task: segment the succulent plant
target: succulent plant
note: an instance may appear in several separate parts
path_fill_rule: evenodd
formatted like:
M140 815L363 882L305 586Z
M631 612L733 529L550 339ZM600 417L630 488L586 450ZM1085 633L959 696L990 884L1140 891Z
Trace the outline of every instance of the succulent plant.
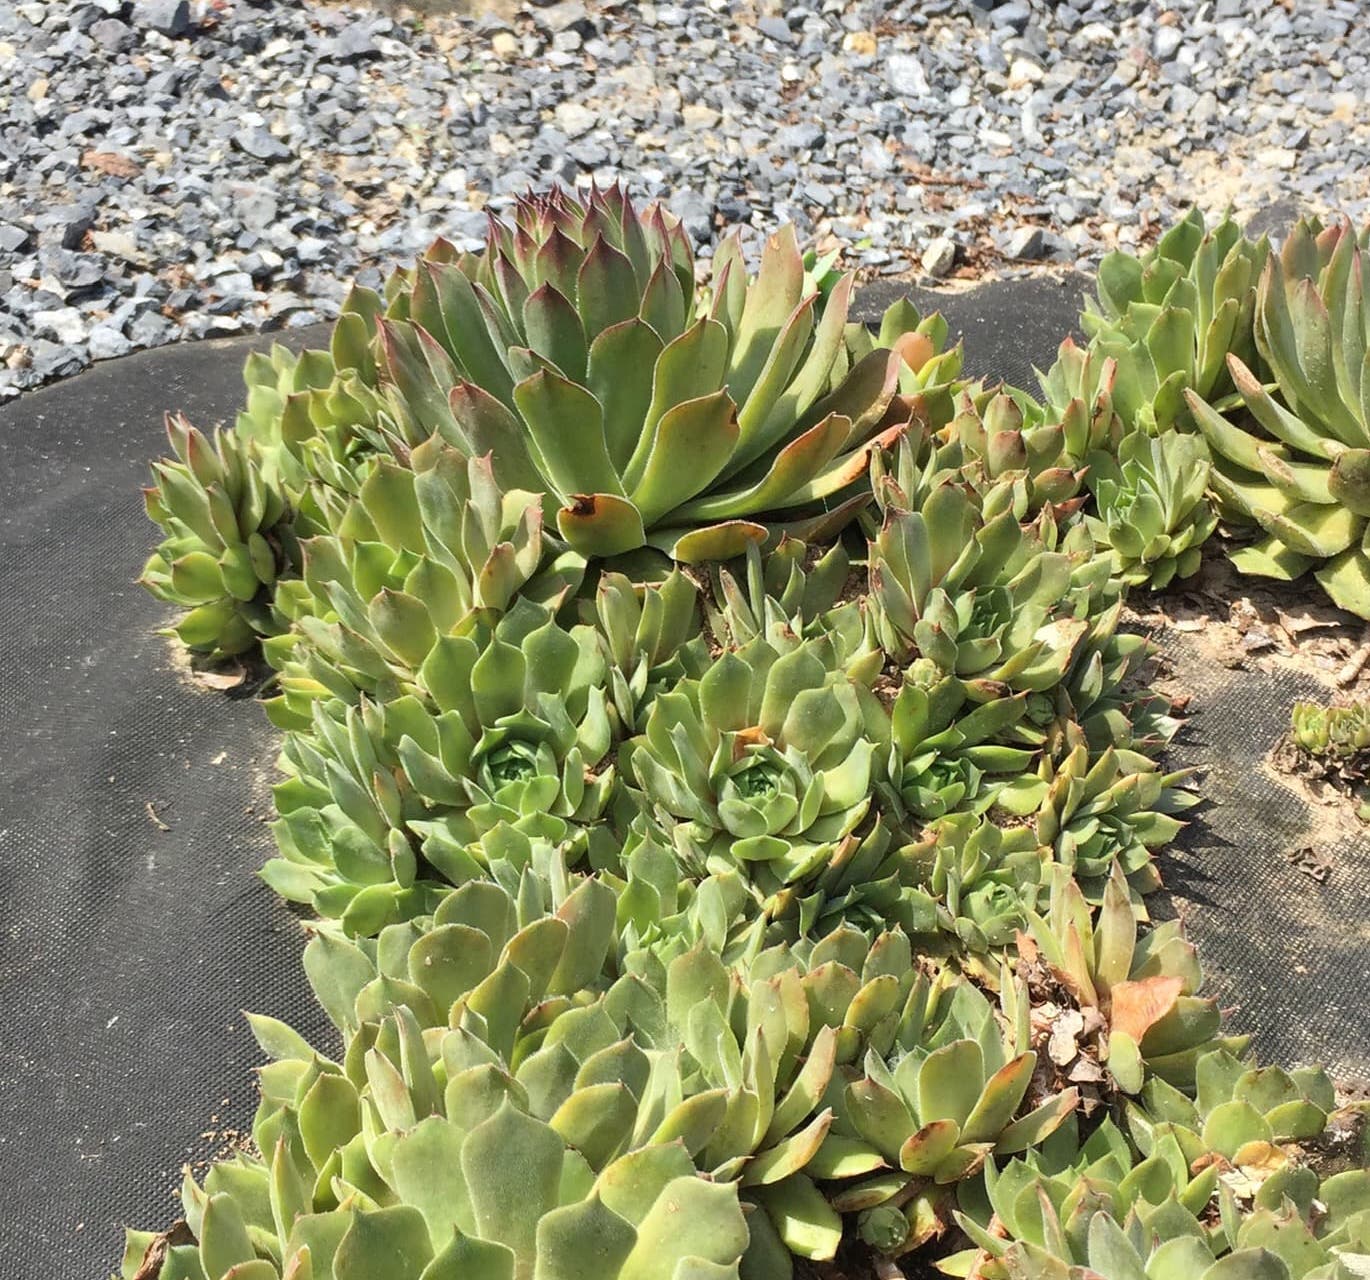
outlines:
M1097 1057L1106 1064L1116 1086L1128 1094L1138 1094L1148 1073L1180 1087L1193 1087L1198 1056L1216 1047L1222 1019L1216 1000L1197 995L1202 978L1198 957L1179 920L1167 921L1141 934L1122 866L1114 864L1096 917L1067 868L1058 864L1051 869L1049 903L1044 915L1029 907L1025 934L1018 942L1024 963L1044 963L1081 1009L1098 1014ZM1230 1037L1220 1047L1243 1052L1250 1038Z
M1194 1069L1193 1098L1156 1075L1148 1078L1137 1101L1128 1107L1127 1119L1134 1141L1145 1155L1158 1135L1174 1134L1191 1164L1205 1156L1219 1156L1237 1166L1260 1165L1273 1158L1272 1149L1277 1144L1309 1141L1321 1136L1336 1105L1335 1087L1321 1068L1305 1068L1287 1072L1277 1066L1258 1067L1239 1051L1221 1046L1199 1056Z
M743 1188L779 1182L802 1167L825 1135L831 1117L817 1108L831 1071L837 1031L811 1016L795 961L783 953L748 981L704 946L630 952L622 975L610 985L617 911L613 891L601 879L570 877L554 855L542 871L496 863L493 882L473 881L443 897L431 917L389 926L373 941L354 943L324 934L311 943L305 960L313 986L348 1035L401 1004L425 1037L441 1036L443 1058L489 1050L506 1067L530 1114L552 1125L598 1169L625 1151L680 1139L695 1162L717 1181L738 1181Z
M636 583L623 574L606 572L599 575L594 604L594 622L604 642L608 667L610 705L617 718L616 726L626 734L639 731L644 713L659 692L672 687L685 675L700 676L707 668L710 656L700 629L700 590L676 567L659 583Z
M701 678L684 680L654 700L641 735L630 744L631 772L678 854L683 872L698 879L719 869L743 871L762 910L777 911L784 890L805 885L830 863L870 810L874 781L889 734L888 717L868 687L876 672L863 658L864 682L849 675L846 652L835 635L826 633L805 641L793 636L780 651L762 636L719 656Z
M153 465L154 484L144 491L147 513L168 535L145 564L140 581L153 595L187 610L170 630L191 650L215 658L229 657L250 649L260 636L273 634L283 626L272 606L272 591L278 577L294 568L299 553L286 523L287 508L280 491L264 482L260 449L252 440L218 430L211 439L180 417L167 416L166 431L175 457Z
M1202 1215L1218 1187L1219 1168L1212 1164L1192 1174L1174 1137L1164 1138L1146 1160L1140 1160L1123 1132L1106 1116L1082 1142L1077 1111L1039 1146L1002 1163L987 1159L982 1176L959 1184L956 1220L975 1247L944 1261L944 1268L954 1272L969 1264L989 1280L1000 1280L1022 1256L1009 1257L1016 1243L1030 1252L1068 1245L1065 1261L1088 1256L1089 1223L1102 1207L1117 1221L1125 1221L1136 1209L1148 1214L1173 1201L1175 1212Z
M849 1110L850 1086L861 1087L861 1061L926 1053L950 1037L953 1028L985 1038L994 1020L982 1026L983 997L957 995L952 980L919 978L910 938L899 928L878 932L841 925L822 936L746 951L726 970L703 935L684 951L689 934L625 958L630 973L609 992L608 1005L633 1008L630 1023L639 1037L646 1023L656 1046L669 1048L684 1027L685 1092L697 1089L696 1072L706 1084L745 1081L729 1110L742 1109L737 1121L726 1120L702 1155L717 1178L729 1170L716 1159L754 1149L740 1171L744 1197L760 1205L781 1245L803 1258L831 1259L842 1236L839 1214L819 1193L815 1182L842 1181L885 1168L884 1156L859 1132L836 1133L833 1118ZM883 1205L887 1197L864 1183L856 1193ZM645 997L644 986L665 992L665 1011ZM764 921L749 930L756 940L764 936ZM985 1092L1003 1104L992 1081ZM757 1217L753 1214L753 1243L757 1242ZM751 1098L760 1099L759 1120Z
M843 924L874 931L896 925L908 932L924 932L935 927L930 922L931 905L916 893L920 872L914 857L914 846L897 840L895 826L881 814L837 843L830 860L808 880L787 886L765 900L763 918L769 925L765 936L771 940L798 941L819 936ZM745 924L752 914L741 910L737 918Z
M788 1248L810 1257L832 1257L840 1234L832 1210L819 1199L813 1212L802 1211L809 1183L804 1171L829 1132L833 1113L821 1103L841 1053L851 1053L862 1028L859 1017L844 1022L841 1010L822 1002L827 972L821 960L838 947L836 938L817 943L807 973L797 957L784 949L762 953L751 962L727 967L713 950L700 943L665 960L647 951L628 955L629 971L611 989L605 1001L621 1028L649 1051L665 1098L685 1098L682 1109L710 1117L710 1132L694 1153L697 1163L717 1181L737 1180L746 1203L759 1207L750 1217L753 1262L771 1254L765 1274L789 1273Z
M957 1221L977 1246L940 1264L950 1274L977 1274L993 1280L1008 1276L1062 1279L1084 1268L1103 1277L1205 1275L1221 1259L1216 1275L1297 1279L1309 1275L1348 1280L1370 1247L1370 1169L1346 1169L1322 1177L1308 1165L1268 1157L1250 1181L1223 1162L1202 1162L1192 1168L1174 1134L1162 1134L1142 1160L1119 1129L1108 1118L1081 1144L1073 1117L1037 1149L998 1168L988 1161L983 1179L962 1183Z
M900 431L913 406L896 401L895 423L885 419L896 394L921 395L954 374L958 354L937 355L918 314L903 306L889 313L877 346L863 328L847 325L852 276L821 291L806 271L791 228L768 239L757 278L748 279L737 237L726 239L714 254L712 282L697 301L692 250L681 225L656 205L640 216L618 189L591 192L584 203L562 190L518 201L511 225L492 220L484 254L448 262L433 254L418 263L407 295L382 323L383 373L420 418L474 455L491 454L502 486L546 493L560 535L584 556L617 556L651 544L680 562L729 558L785 525L831 530L861 504L869 450Z
M869 586L880 644L901 663L914 654L931 659L947 674L1005 684L1015 690L1045 690L1059 684L1089 623L1070 614L1071 561L1064 553L1047 551L1036 536L1025 531L1010 508L987 517L962 485L948 479L936 482L915 509L900 507L900 486L885 484L877 489L885 520L870 547Z
M1370 822L1370 788L1367 777L1370 772L1370 704L1358 701L1345 706L1300 702L1294 704L1291 713L1291 730L1287 741L1294 749L1294 768L1316 778L1327 780L1353 797L1361 821Z
M1083 1269L1106 1280L1130 1276L1160 1277L1187 1276L1212 1280L1301 1280L1304 1276L1349 1277L1355 1274L1334 1250L1319 1240L1316 1229L1291 1208L1263 1209L1245 1218L1234 1217L1229 1231L1216 1240L1207 1240L1202 1225L1182 1208L1177 1212L1166 1205L1148 1221L1134 1214L1123 1227L1103 1209L1089 1218L1083 1241L1074 1247L1060 1236L1061 1227L1047 1213L1051 1237L1045 1246L1020 1241L1006 1251L1002 1271L1016 1280L1063 1280ZM1344 1215L1338 1215L1333 1240L1350 1239L1355 1253L1364 1248L1362 1236L1345 1233ZM1334 1194L1339 1202L1345 1193L1336 1187Z
M284 729L308 726L313 700L333 696L352 701L357 690L387 700L423 691L420 671L440 640L488 630L519 596L556 602L579 581L584 566L577 556L554 555L543 535L540 495L499 490L487 458L469 459L436 436L409 452L406 465L386 455L373 456L360 470L358 490L337 513L336 532L303 540L304 576L284 587L277 608L294 619L291 630L264 645L266 656L281 673L281 696L268 704L268 714Z
M1198 570L1203 546L1216 527L1217 518L1205 497L1210 469L1209 451L1202 437L1171 432L1155 437L1135 431L1123 439L1114 456L1104 453L1092 454L1089 480L1098 514L1085 518L1096 545L1110 550L1115 574L1130 586L1144 585L1159 591L1176 578L1187 578Z
M1330 755L1334 757L1353 757L1370 748L1370 704L1359 702L1346 705L1327 705L1309 702L1296 702L1291 711L1291 737L1298 747L1312 755Z
M908 667L891 711L891 751L887 775L905 810L917 820L932 821L954 811L981 813L1002 797L1011 810L1028 813L1046 790L1029 772L1034 750L1005 743L1005 737L1023 718L1027 709L1027 693L972 703L964 683L952 675L947 675L929 658L918 658Z
M386 454L370 458L360 468L356 493L344 496L336 514L335 531L304 540L304 577L283 585L277 607L294 622L290 631L265 645L266 656L281 673L281 696L268 705L268 712L282 728L307 726L315 699L335 696L354 701L357 690L388 699L418 691L417 671L439 636L468 634L494 621L542 564L544 551L538 495L499 492L486 459L468 459L436 437L413 451L406 466Z
M746 550L744 586L725 565L713 569L713 599L704 598L711 632L719 642L738 647L759 636L772 636L776 631L802 633L813 630L820 618L835 606L849 580L850 557L840 540L819 555L811 555L807 543L787 535L767 555L751 544Z
M963 391L957 399L957 415L941 434L958 444L961 454L960 472L982 495L999 486L1009 486L1014 512L1021 521L1049 504L1063 516L1071 514L1083 504L1082 490L1092 454L1115 451L1124 428L1112 405L1113 361L1100 359L1068 338L1062 344L1051 370L1039 376L1045 400L1040 403L1025 391L1005 386L986 394Z
M310 902L325 916L340 917L351 931L370 932L395 919L426 910L435 884L430 869L455 884L482 875L490 856L537 841L586 841L586 828L604 815L616 788L616 771L607 758L614 733L604 691L605 664L597 635L588 626L562 631L548 610L523 599L499 621L483 648L468 636L443 636L433 644L418 673L428 700L409 694L387 702L364 700L354 707L337 700L316 703L310 732L288 734L281 759L288 778L276 787L278 857L267 864L262 875L287 899Z
M293 1078L300 1100L295 1123L276 1140L270 1160L243 1157L213 1167L201 1188L187 1177L182 1196L190 1244L134 1236L126 1253L125 1276L225 1280L326 1275L342 1280L435 1280L456 1275L530 1280L537 1275L586 1273L623 1280L735 1276L749 1237L736 1186L700 1179L682 1142L665 1141L596 1165L585 1153L594 1149L560 1110L549 1122L529 1113L525 1090L496 1063L472 1054L458 1031L446 1032L437 1061L432 1063L415 1028L391 1032L402 1020L379 1024L360 1088L338 1065L303 1057L273 1063L273 1081ZM623 1096L628 1086L612 1077L613 1055L590 1061L603 1082L588 1085L576 1096ZM164 1260L156 1271L146 1270L149 1253L161 1247Z
M275 1190L275 1167L244 1163L234 1181L247 1205L231 1192L201 1193L199 1244L167 1244L169 1237L133 1232L125 1255L124 1280L146 1276L159 1280L259 1280L327 1275L337 1280L442 1280L449 1276L526 1280L541 1274L572 1274L588 1265L607 1280L721 1280L738 1276L738 1259L747 1242L747 1229L734 1187L710 1183L688 1172L689 1158L674 1147L672 1157L624 1158L577 1196L560 1169L576 1169L573 1150L556 1155L557 1135L507 1106L468 1131L432 1116L409 1143L399 1145L399 1178L422 1179L430 1145L442 1159L462 1162L450 1178L467 1204L444 1222L403 1201L381 1207L358 1196L325 1213L297 1212L289 1231L275 1234L275 1215L294 1206ZM265 1194L271 1217L251 1215ZM159 1269L148 1271L149 1259L164 1258ZM183 1234L195 1240L193 1224Z
M869 1048L858 1067L843 1068L828 1095L835 1113L831 1132L813 1162L815 1172L840 1183L830 1194L838 1212L859 1214L858 1232L867 1245L895 1256L923 1244L944 1188L979 1172L991 1152L1016 1153L1044 1140L1074 1108L1077 1098L1072 1090L1038 1100L1024 1116L1019 1114L1031 1086L1036 1056L1026 1045L1026 998L1009 980L1004 991L1008 1029L1001 1029L990 1002L968 981L943 975L933 981L920 977L880 1040L887 1046Z
M1212 485L1227 519L1261 527L1267 537L1234 553L1231 560L1243 572L1290 580L1316 565L1315 577L1339 606L1370 618L1370 564L1363 545L1370 511L1370 418L1363 367L1370 315L1365 296L1370 270L1362 253L1362 240L1346 221L1323 230L1316 222L1301 222L1290 234L1278 256L1270 256L1260 280L1255 340L1274 377L1273 390L1237 355L1229 358L1230 371L1248 418L1230 420L1197 394L1189 395L1190 410L1214 453Z
M249 354L244 366L245 402L234 423L237 437L251 439L261 448L267 483L299 493L310 470L299 450L323 436L337 450L336 459L364 443L357 433L374 429L384 401L377 395L378 375L374 347L378 321L384 310L384 300L372 290L354 284L343 299L327 350L311 349L297 354L277 343L267 352Z
M581 1004L607 984L615 938L615 902L612 889L595 878L567 872L563 859L549 849L545 856L522 866L509 861L493 863L490 877L441 892L431 914L384 927L374 938L349 938L333 924L319 925L305 950L305 970L319 1003L345 1037L403 1004L422 1031L466 1024L507 1060L517 1060L525 1030L536 1044L556 1001L564 1008ZM273 1025L268 1019L254 1018L259 1037L269 1039ZM484 1019L462 1023L469 1013Z
M392 382L384 381L380 364L380 322L387 312L387 301L370 289L355 285L344 299L326 351L309 350L297 357L278 345L267 355L250 355L245 367L246 406L236 419L235 433L259 445L264 482L281 492L292 508L292 523L299 537L334 532L344 519L366 476L368 461L374 457L407 458L409 451L427 442L433 433ZM404 277L395 272L386 284L392 307L395 303Z
M1154 434L1187 422L1184 392L1190 391L1207 400L1225 397L1232 389L1226 362L1229 353L1250 364L1256 355L1253 337L1256 285L1269 254L1268 240L1250 241L1228 215L1209 229L1197 207L1161 236L1156 245L1139 258L1120 251L1104 256L1098 272L1097 302L1087 302L1080 319L1096 356L1114 360L1113 404L1126 426Z
M1063 597L1064 623L1079 618L1084 629L1074 643L1059 682L1053 687L1028 692L1023 717L1011 728L1013 742L1038 749L1037 770L1041 784L1049 783L1061 763L1083 744L1096 756L1112 747L1124 772L1148 771L1180 727L1169 700L1145 686L1145 665L1157 647L1143 635L1119 630L1124 608L1123 585L1112 573L1111 556L1100 553L1083 521L1062 528L1047 509L1032 523L1044 549L1064 556L1069 568L1069 584ZM995 686L968 681L965 686L972 700L995 696ZM1025 778L1013 785L1023 800L1042 791ZM1020 813L1018 795L1006 800L1001 796L1000 805Z
M245 398L243 407L236 416L234 427L238 437L252 439L265 449L273 462L283 443L282 420L286 405L291 397L327 388L336 376L336 365L329 351L315 349L297 353L279 343L273 343L268 352L252 352L246 359L243 371Z
M1115 866L1120 867L1136 900L1161 885L1151 850L1172 840L1185 825L1173 815L1193 806L1199 797L1182 786L1190 771L1162 772L1153 766L1131 772L1124 770L1117 751L1111 747L1095 757L1083 743L1070 752L1054 775L1035 819L1038 842L1052 849L1054 859L1069 869L1089 903L1100 903Z
M995 949L1001 956L1027 922L1027 912L1036 904L1043 878L1045 850L1039 845L1031 826L1002 827L971 812L956 812L932 824L904 853L912 865L911 886L905 895L913 907L916 932L922 935L938 931L955 940L968 953L962 967L973 967L977 957Z
M1121 768L1129 773L1151 769L1182 723L1172 713L1171 701L1148 688L1143 681L1145 665L1157 648L1145 635L1119 630L1124 601L1086 587L1084 611L1090 622L1061 684L1051 693L1029 694L1026 712L1014 732L1028 744L1040 746L1039 770L1048 782L1061 762L1082 745L1097 756L1112 747ZM1092 568L1107 567L1107 562L1093 561Z
M1042 399L1041 416L1047 424L1060 423L1063 456L1075 467L1092 452L1116 447L1127 426L1118 413L1114 400L1117 371L1115 362L1090 347L1080 347L1070 336L1059 345L1056 359L1045 373L1038 371L1037 376ZM1030 405L1029 419L1035 418L1038 412ZM1049 437L1055 434L1049 426L1038 430L1045 430Z
M594 879L572 880L553 862L550 878L501 866L512 887L475 881L445 895L431 918L388 927L376 941L351 942L321 931L306 948L306 969L318 997L345 1037L341 1062L325 1059L288 1026L271 1018L252 1018L254 1032L272 1061L263 1071L253 1140L269 1158L243 1157L214 1166L201 1188L187 1176L182 1195L191 1243L134 1236L125 1272L131 1276L153 1247L165 1250L160 1277L336 1276L339 1280L400 1276L429 1280L456 1274L519 1277L574 1274L576 1266L610 1278L732 1276L749 1238L735 1185L698 1179L686 1139L704 1143L723 1108L681 1108L680 1099L650 1095L648 1058L591 998L613 944L613 892ZM642 1143L632 1137L644 1120L652 1122Z
M218 659L246 652L261 638L278 634L288 623L273 607L280 582L295 577L301 563L296 539L322 530L320 519L331 486L346 492L355 487L351 474L359 458L382 445L387 400L374 388L375 368L368 352L381 300L369 290L353 289L344 301L329 351L311 350L297 355L281 345L249 357L245 365L246 403L232 431L216 432L212 441L180 417L168 417L167 429L174 456L153 465L153 484L145 493L148 514L168 535L145 566L142 583L156 596L189 609L173 630L190 650Z
M805 1165L779 1179L756 1185L749 1193L767 1215L781 1244L795 1255L814 1260L832 1259L843 1237L841 1217L817 1185L817 1180L843 1176L844 1164L853 1153L851 1145L832 1135L833 1111L840 1109L845 1080L864 1051L887 1052L894 1036L898 1012L920 1002L910 940L899 928L862 931L843 924L817 939L762 950L745 970L755 999L774 988L792 1026L808 1025L808 1043L799 1077L816 1096L804 1092L800 1106L815 1105L824 1121L817 1146L804 1145ZM792 1124L799 1108L791 1100L795 1087L778 1106L773 1128L783 1116ZM869 1157L855 1151L856 1162L869 1168ZM803 1132L807 1138L817 1133L812 1123Z

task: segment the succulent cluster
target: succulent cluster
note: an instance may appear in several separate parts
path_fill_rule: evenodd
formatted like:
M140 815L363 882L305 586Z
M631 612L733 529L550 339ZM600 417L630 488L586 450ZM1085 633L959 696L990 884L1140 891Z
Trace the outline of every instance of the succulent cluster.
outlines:
M147 513L169 534L144 566L141 582L156 596L186 610L171 630L183 645L216 658L238 655L278 628L272 589L293 559L294 543L283 525L287 509L281 491L267 483L260 450L251 436L216 431L212 440L181 418L167 415L166 430L175 457L154 465L154 484L144 491Z
M1233 531L1258 535L1230 555L1240 572L1290 581L1311 570L1336 605L1370 618L1370 566L1365 526L1370 511L1370 418L1362 388L1370 314L1366 301L1365 230L1358 233L1346 219L1327 226L1312 218L1297 222L1276 254L1264 238L1251 242L1228 217L1209 229L1195 210L1141 257L1112 253L1101 263L1097 304L1089 304L1080 320L1091 337L1091 352L1117 362L1112 398L1125 422L1156 441L1129 444L1096 484L1097 538L1104 527L1131 527L1115 545L1124 558L1143 561L1130 572L1159 586L1196 565L1200 548L1220 519ZM1167 471L1185 482L1160 479Z
M1115 363L1113 398L1126 423L1153 435L1185 423L1187 390L1207 400L1219 399L1233 390L1227 359L1233 355L1251 365L1257 357L1253 333L1257 285L1270 253L1267 240L1250 241L1228 214L1210 228L1196 207L1140 257L1113 251L1100 262L1096 301L1088 301L1080 319L1094 353Z
M1134 431L1120 444L1115 455L1104 453L1092 454L1091 483L1098 514L1086 518L1097 543L1111 547L1114 572L1131 585L1148 585L1159 590L1176 578L1190 577L1198 570L1203 545L1216 528L1217 517L1204 499L1210 476L1209 453L1201 437L1171 433L1157 437Z
M140 1280L781 1279L846 1247L891 1259L931 1247L951 1275L1167 1277L1185 1270L1342 1280L1370 1246L1370 1173L1319 1168L1316 1141L1351 1122L1322 1073L1256 1067L1202 987L1198 959L1179 922L1151 926L1145 899L1197 793L1161 761L1178 721L1145 681L1148 641L1119 627L1128 589L1191 574L1217 519L1205 492L1227 493L1234 412L1254 364L1308 384L1278 411L1324 441L1347 425L1311 377L1348 379L1351 325L1320 355L1280 326L1313 313L1311 285L1267 299L1290 273L1312 270L1338 316L1359 287L1349 235L1305 238L1276 260L1233 228L1187 220L1143 262L1107 261L1086 349L1067 341L1034 396L965 383L942 321L897 303L874 334L847 320L853 280L777 233L750 275L738 239L723 242L701 284L686 235L664 209L638 214L618 190L523 199L474 255L441 243L379 294L353 291L328 352L254 358L238 428L210 440L177 419L147 506L168 535L144 574L151 590L186 610L174 631L211 659L260 648L277 675L266 709L284 734L269 885L315 912L304 968L342 1043L326 1054L274 1018L251 1019L265 1055L252 1151L182 1186L184 1221L165 1234L130 1233L123 1274ZM1345 754L1365 745L1362 715L1295 711L1302 747ZM1356 444L1341 436L1324 457L1329 508L1354 477Z
M1351 759L1370 750L1370 705L1360 702L1343 705L1325 705L1307 702L1295 703L1291 713L1291 735L1297 746L1312 755Z
M1291 728L1286 742L1291 764L1296 771L1328 783L1352 796L1360 819L1370 823L1370 705L1362 701L1343 705L1306 702L1295 703L1291 712Z

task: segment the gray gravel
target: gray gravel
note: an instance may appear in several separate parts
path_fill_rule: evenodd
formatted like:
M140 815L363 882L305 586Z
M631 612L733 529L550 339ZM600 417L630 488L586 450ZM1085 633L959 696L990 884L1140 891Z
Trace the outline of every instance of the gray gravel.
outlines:
M1357 0L1214 0L1174 4L960 0L626 3L499 4L500 13L417 17L355 8L240 0L8 0L0 5L0 400L96 360L178 339L308 324L332 316L348 279L372 281L439 233L474 246L485 216L526 185L626 178L639 196L668 196L705 254L722 227L790 220L873 275L963 277L1088 262L1116 244L1132 245L1190 202L1251 212L1282 196L1312 209L1370 209L1370 33Z

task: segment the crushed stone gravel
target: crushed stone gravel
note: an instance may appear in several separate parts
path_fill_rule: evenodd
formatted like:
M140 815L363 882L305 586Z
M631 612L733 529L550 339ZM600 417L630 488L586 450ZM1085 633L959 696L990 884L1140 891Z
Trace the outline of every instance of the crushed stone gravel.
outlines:
M1272 206L1276 223L1296 210L1370 212L1370 31L1358 0L1131 0L894 0L682 0L678 3L493 0L473 14L450 2L423 12L269 0L22 0L0 5L0 401L97 360L185 338L305 325L332 317L351 277L372 283L439 234L474 247L487 217L527 186L625 179L638 197L667 197L706 256L724 228L794 222L822 247L837 246L868 276L966 278L1089 264L1110 247L1135 245L1191 203L1248 214Z

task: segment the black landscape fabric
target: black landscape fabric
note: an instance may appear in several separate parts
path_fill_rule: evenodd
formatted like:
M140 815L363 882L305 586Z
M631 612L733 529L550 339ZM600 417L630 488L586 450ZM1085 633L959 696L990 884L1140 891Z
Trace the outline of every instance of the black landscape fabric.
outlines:
M172 347L112 362L0 409L0 747L6 775L0 794L0 975L0 1250L5 1274L99 1280L117 1267L122 1224L162 1228L175 1218L180 1166L200 1163L250 1129L258 1052L239 1010L246 1008L285 1018L323 1046L331 1040L300 971L301 922L252 875L266 856L275 735L252 700L196 685L156 630L170 615L133 583L155 539L138 497L148 462L163 452L162 411L180 408L199 426L231 420L241 398L240 367L246 352L268 338ZM1304 811L1258 768L1303 690L1295 678L1194 670L1179 639L1167 649L1196 698L1177 761L1208 766L1205 794L1213 800L1168 871L1238 1028L1256 1031L1261 1054L1283 1061L1325 1060L1352 1074L1365 1071L1370 1020L1361 989L1370 965L1370 879L1364 845L1338 850L1331 880L1319 885L1282 856L1298 839ZM1082 281L1018 280L934 298L966 341L967 371L1033 386L1032 367L1046 368L1077 315ZM873 319L895 294L879 285L860 298L861 318ZM320 345L323 331L293 335Z
M193 683L156 630L170 615L135 583L156 533L140 509L148 462L163 452L162 411L177 406L200 424L231 419L242 394L240 369L250 342L173 347L112 362L0 409L0 752L5 774L0 796L0 974L4 974L0 1064L0 1275L99 1280L118 1268L121 1224L162 1228L175 1219L179 1167L222 1147L229 1132L250 1127L259 1054L239 1010L266 1011L326 1034L300 968L301 931L290 911L252 873L270 851L267 817L275 738L257 705Z

